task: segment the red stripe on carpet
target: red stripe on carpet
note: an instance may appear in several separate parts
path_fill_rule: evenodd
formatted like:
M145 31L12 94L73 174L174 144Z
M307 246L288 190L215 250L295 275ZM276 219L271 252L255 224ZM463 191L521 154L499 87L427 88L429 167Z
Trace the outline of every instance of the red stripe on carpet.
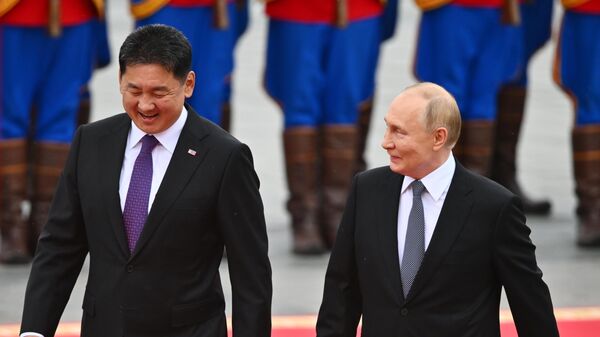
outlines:
M600 337L600 308L595 308L581 308L557 309L555 313L557 317L561 337ZM273 316L273 326L272 337L315 337L314 325L315 321L315 316ZM503 312L501 316L501 333L502 337L517 337L516 329L513 322L510 319L510 313ZM56 337L79 337L79 323L66 323L60 325ZM14 337L18 335L19 327L16 323L9 325L0 325L0 337Z
M600 321L574 321L572 322L559 322L559 328L561 337L600 337ZM278 329L273 329L272 333L272 337L314 337L315 333L314 329L304 328L282 328ZM501 337L518 337L514 324L510 323L501 324Z
M600 337L600 320L582 320L580 321L559 321L558 324L561 337ZM501 325L501 333L502 337L518 337L515 327L513 323L507 323Z

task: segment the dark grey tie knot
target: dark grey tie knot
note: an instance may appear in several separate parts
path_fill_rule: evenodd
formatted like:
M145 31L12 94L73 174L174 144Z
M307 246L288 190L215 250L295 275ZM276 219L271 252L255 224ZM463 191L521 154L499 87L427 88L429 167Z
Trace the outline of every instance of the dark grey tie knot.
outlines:
M421 181L419 180L415 180L411 185L412 187L413 197L420 197L422 193L425 189L425 187Z
M142 146L141 153L151 153L153 149L159 142L154 136L150 135L145 135L142 139Z

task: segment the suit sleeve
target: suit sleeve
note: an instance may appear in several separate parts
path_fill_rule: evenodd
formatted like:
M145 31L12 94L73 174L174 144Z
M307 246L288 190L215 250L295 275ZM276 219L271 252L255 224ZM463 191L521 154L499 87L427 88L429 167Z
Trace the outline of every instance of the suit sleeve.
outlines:
M81 127L76 134L64 169L57 186L49 213L48 220L40 236L28 283L26 290L21 332L36 332L46 336L53 336L63 311L67 303L88 251L87 240L84 227L77 186L77 159L82 131Z
M358 277L355 255L355 219L358 178L354 178L350 193L338 231L335 243L331 254L326 273L322 303L319 312L316 329L318 337L355 337L358 325L362 312L362 299Z
M259 180L254 170L251 152L246 145L240 144L231 154L226 167L218 199L218 218L221 226L226 248L232 291L232 307L233 331L234 337L250 336L257 337L270 336L271 326L271 300L272 294L271 269L268 254L268 243L262 202L259 192Z
M516 197L512 197L502 210L495 229L495 248L494 259L496 270L504 287L515 322L519 336L544 337L550 337L559 336L550 295L548 287L542 279L542 273L537 264L535 254L535 247L530 238L530 229L525 223L525 219L520 202Z

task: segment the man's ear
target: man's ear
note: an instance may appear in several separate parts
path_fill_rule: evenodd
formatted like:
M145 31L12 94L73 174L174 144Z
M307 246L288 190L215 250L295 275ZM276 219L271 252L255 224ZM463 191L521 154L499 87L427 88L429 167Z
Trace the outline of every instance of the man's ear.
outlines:
M191 70L187 75L185 80L184 87L184 94L186 98L188 98L192 96L194 90L195 84L195 73Z
M434 130L433 134L434 140L433 147L436 151L446 146L447 141L448 133L447 129L444 127L439 127Z

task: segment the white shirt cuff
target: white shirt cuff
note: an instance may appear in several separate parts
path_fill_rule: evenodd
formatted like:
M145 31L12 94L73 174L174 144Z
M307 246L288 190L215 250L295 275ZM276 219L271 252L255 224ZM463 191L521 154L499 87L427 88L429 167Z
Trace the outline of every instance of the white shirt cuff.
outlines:
M20 337L44 337L44 336L38 333L30 332L26 332L21 334L20 333Z

